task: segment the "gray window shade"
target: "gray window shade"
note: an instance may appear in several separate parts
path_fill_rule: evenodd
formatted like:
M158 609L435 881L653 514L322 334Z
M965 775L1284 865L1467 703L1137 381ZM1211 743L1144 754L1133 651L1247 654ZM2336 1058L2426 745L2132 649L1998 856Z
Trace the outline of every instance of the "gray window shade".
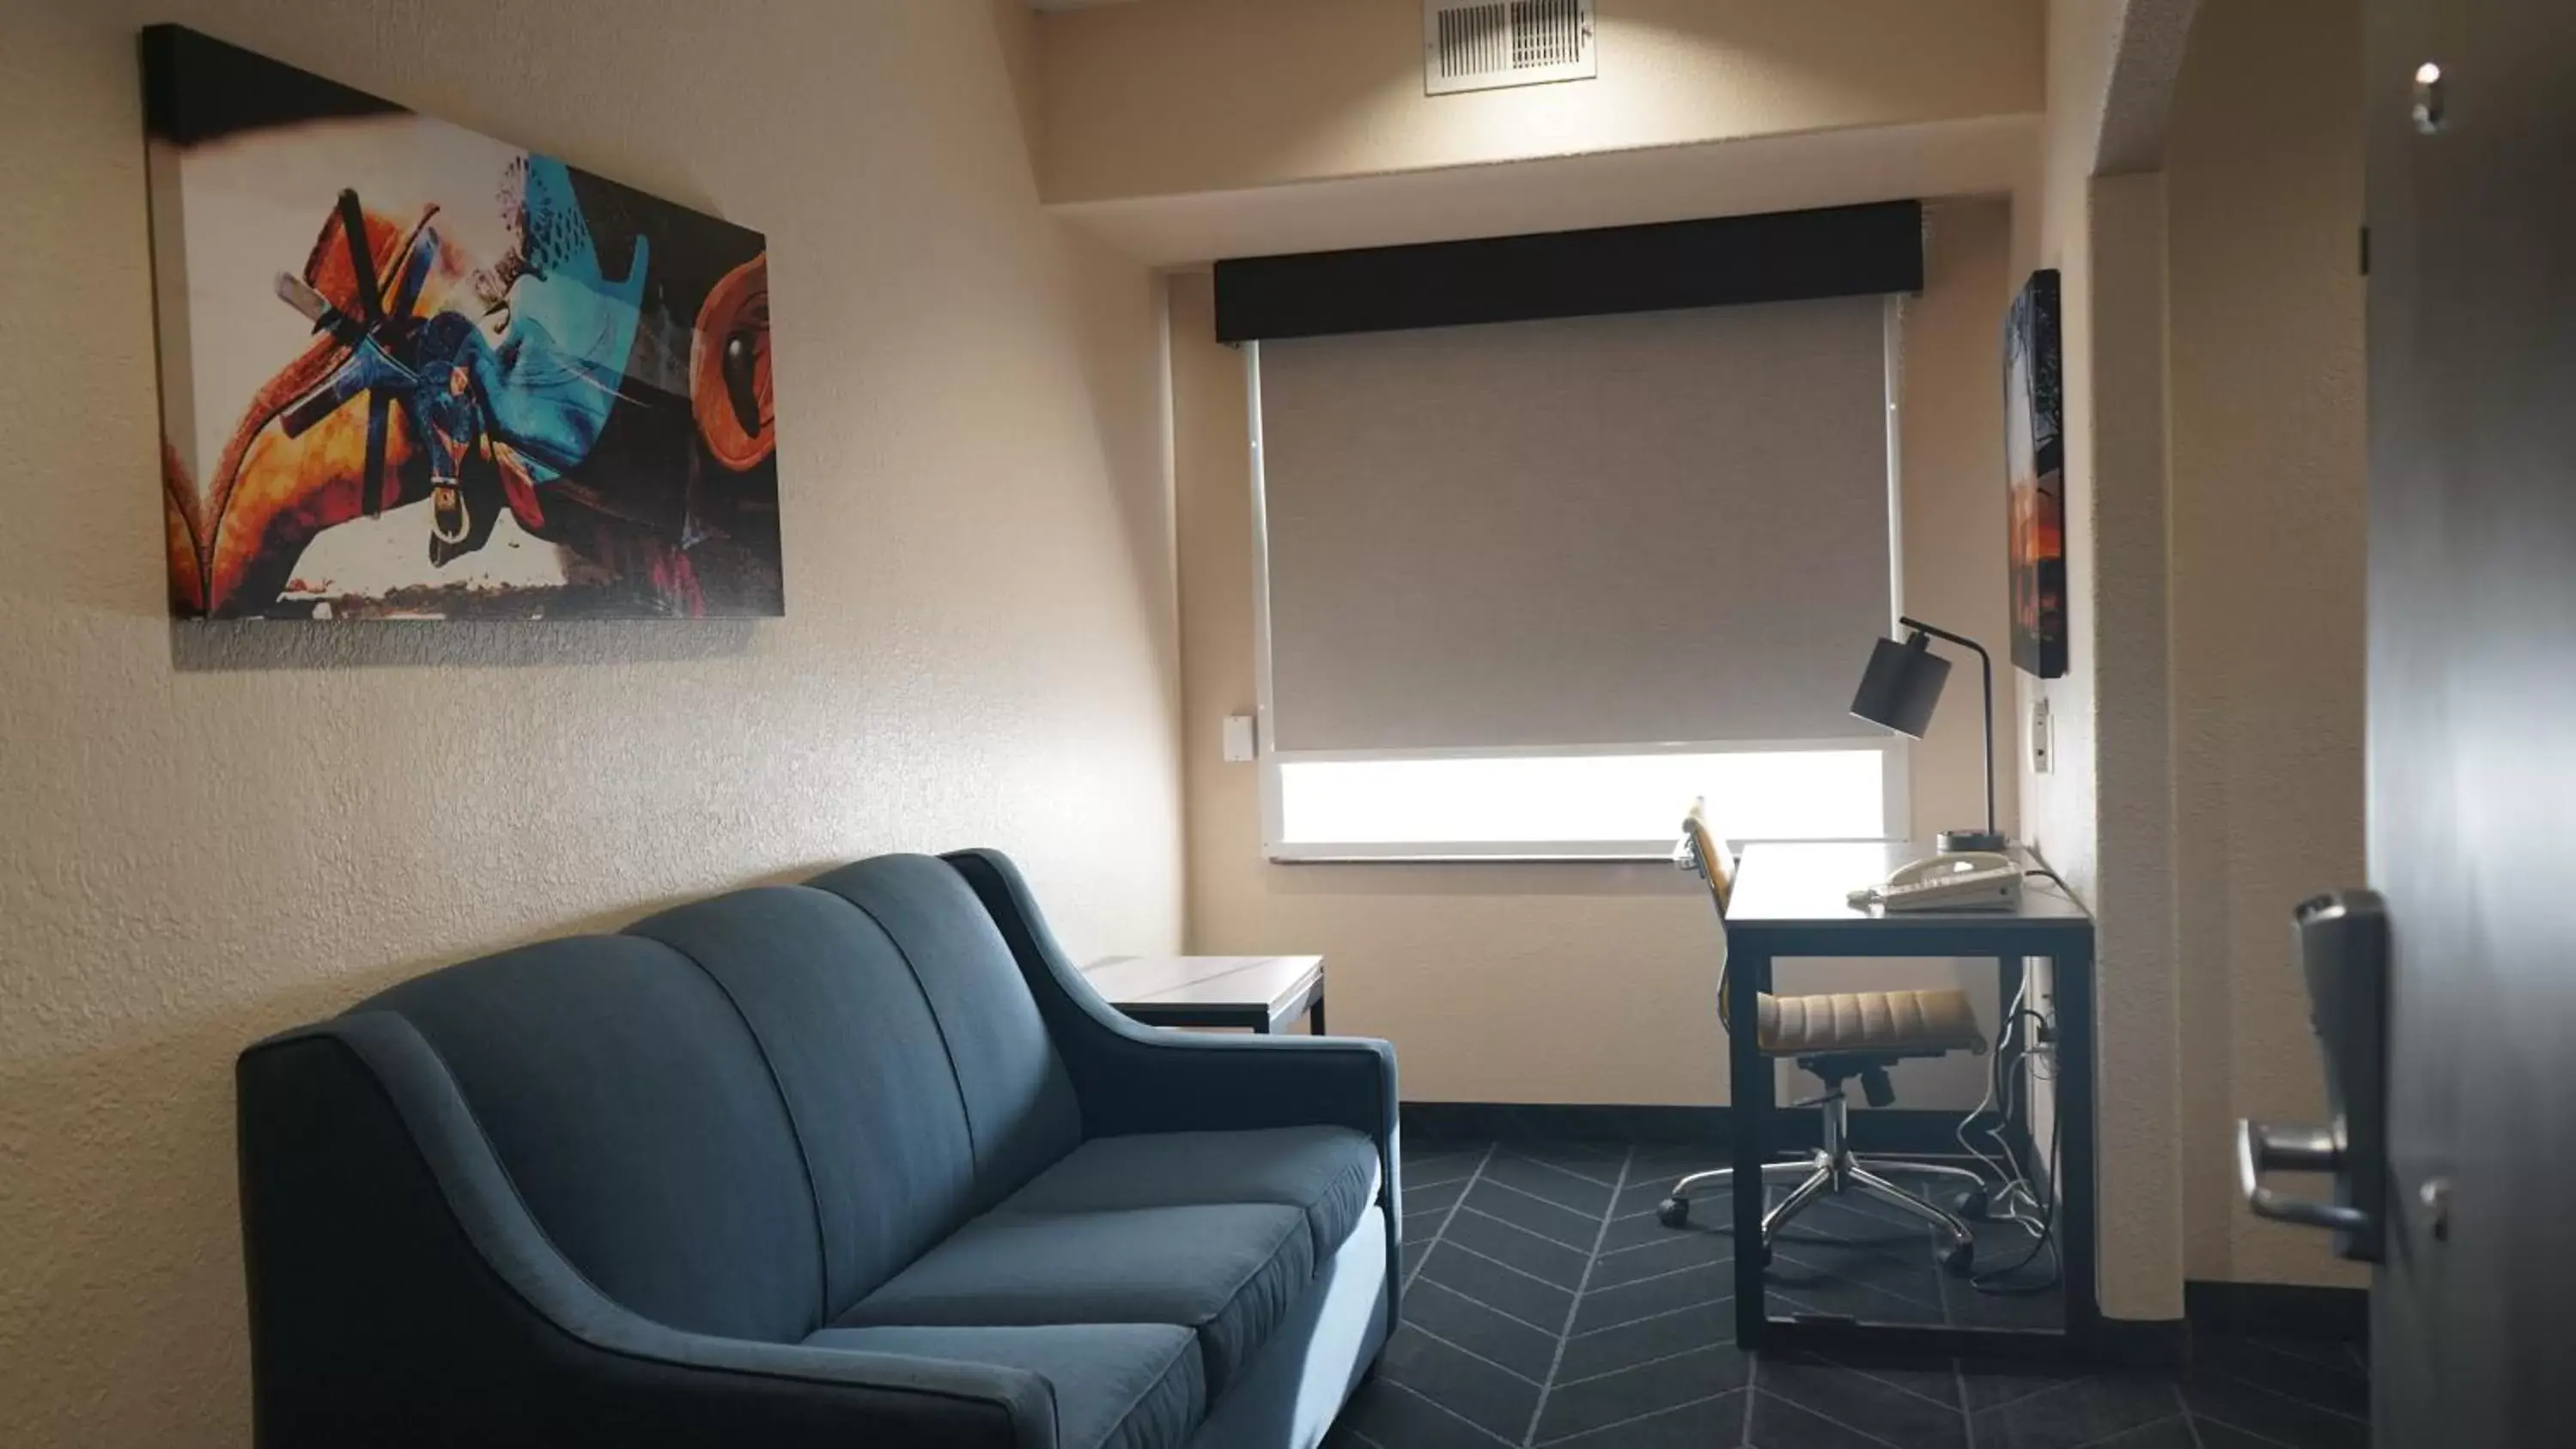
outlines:
M1846 713L1859 666L1891 617L1884 300L1870 297L1265 342L1258 355L1275 743L1284 750L1392 750L1826 738L1866 733Z

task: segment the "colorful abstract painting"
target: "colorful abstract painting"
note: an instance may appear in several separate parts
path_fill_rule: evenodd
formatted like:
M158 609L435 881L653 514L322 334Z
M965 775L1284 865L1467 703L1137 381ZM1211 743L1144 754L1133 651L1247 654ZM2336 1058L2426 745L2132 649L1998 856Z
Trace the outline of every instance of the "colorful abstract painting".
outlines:
M172 611L187 618L508 618L762 616L784 612L766 247L761 234L598 177L553 156L510 146L175 26L146 30L143 51L162 398L165 516Z
M2012 304L2005 330L2009 544L2013 662L2040 679L2064 676L2068 665L2067 580L2064 546L2064 467L2058 272L2036 271Z

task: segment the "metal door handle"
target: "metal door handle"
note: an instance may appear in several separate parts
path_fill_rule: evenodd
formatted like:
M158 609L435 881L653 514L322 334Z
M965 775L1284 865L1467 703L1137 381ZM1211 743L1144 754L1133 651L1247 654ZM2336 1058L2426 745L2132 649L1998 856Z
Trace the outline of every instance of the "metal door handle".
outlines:
M2265 1171L2333 1174L2343 1165L2344 1149L2331 1129L2308 1126L2286 1126L2241 1119L2237 1135L2237 1158L2240 1189L2251 1212L2266 1219L2357 1234L2370 1226L2368 1215L2352 1207L2287 1198L2261 1184Z

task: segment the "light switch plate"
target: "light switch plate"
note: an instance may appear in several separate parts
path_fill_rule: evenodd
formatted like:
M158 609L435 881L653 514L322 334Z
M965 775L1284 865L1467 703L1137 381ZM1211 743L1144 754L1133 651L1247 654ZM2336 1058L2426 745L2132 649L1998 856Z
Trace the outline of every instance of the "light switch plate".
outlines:
M1229 715L1224 722L1223 745L1223 760L1229 763L1249 763L1255 759L1256 741L1254 715Z
M2053 751L2052 724L2048 699L2044 695L2034 698L2030 726L2030 756L2033 773L2043 775L2051 773L2053 769Z

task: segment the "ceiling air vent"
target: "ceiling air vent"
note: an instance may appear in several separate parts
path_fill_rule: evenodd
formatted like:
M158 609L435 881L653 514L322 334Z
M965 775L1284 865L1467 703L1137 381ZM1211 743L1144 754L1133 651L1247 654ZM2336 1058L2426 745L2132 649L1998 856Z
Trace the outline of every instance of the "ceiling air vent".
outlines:
M1425 0L1425 93L1438 95L1595 77L1597 73L1593 0Z

